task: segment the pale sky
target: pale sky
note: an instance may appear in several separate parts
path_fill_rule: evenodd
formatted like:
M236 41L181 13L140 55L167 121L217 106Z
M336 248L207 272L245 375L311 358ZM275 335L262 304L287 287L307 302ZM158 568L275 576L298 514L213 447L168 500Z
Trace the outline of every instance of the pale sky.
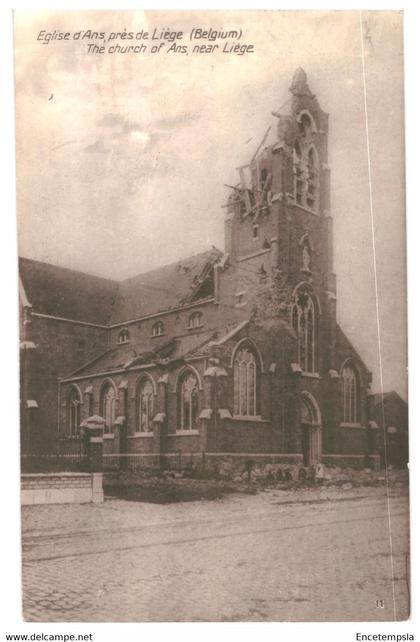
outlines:
M374 375L373 390L380 390L376 305L359 12L88 12L16 12L15 39L19 248L21 255L112 278L121 279L206 249L213 244L223 249L223 208L229 191L222 184L238 182L236 167L250 159L268 126L276 121L269 115L290 98L288 90L295 68L302 66L323 110L330 114L331 211L334 221L335 270L337 277L339 322ZM406 322L402 15L397 12L373 12L362 15L368 24L365 57L368 114L383 383L385 391L395 389L406 398ZM135 31L165 27L188 32L193 26L220 30L243 29L242 43L253 43L256 53L242 56L219 53L186 56L181 54L87 54L87 41L58 41L45 45L36 40L40 30Z

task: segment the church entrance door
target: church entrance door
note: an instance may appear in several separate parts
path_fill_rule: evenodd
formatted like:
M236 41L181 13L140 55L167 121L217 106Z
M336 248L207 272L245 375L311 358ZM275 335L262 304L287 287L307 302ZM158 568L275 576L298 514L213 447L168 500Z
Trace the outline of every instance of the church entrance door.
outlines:
M310 466L315 465L321 461L322 454L321 433L321 419L318 405L313 397L307 393L303 393L300 402L300 409L301 429L303 462L305 466Z

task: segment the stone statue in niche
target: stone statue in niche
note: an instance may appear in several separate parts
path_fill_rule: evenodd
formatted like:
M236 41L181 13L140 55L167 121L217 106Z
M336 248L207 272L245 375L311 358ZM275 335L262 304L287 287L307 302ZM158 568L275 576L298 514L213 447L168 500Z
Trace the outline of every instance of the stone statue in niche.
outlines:
M302 255L302 270L306 271L310 271L311 256L310 253L308 246L306 244L303 246Z

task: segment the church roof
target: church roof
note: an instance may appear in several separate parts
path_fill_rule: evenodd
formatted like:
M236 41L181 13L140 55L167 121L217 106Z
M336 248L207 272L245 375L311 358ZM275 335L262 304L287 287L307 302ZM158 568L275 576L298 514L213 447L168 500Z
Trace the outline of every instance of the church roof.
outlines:
M213 275L212 266L222 257L222 252L215 248L210 250L125 280L119 283L118 292L111 319L111 324L120 323L181 306L194 300L198 300L213 295L212 279Z
M339 323L336 323L336 327L337 337L338 341L344 343L349 351L349 354L354 357L356 357L368 374L370 371L358 352L354 347L351 341L350 341Z
M117 370L123 370L142 365L166 363L179 360L200 352L210 342L216 337L217 332L213 329L206 332L199 332L182 336L176 336L169 339L162 339L151 346L150 340L127 345L121 345L107 351L93 361L74 372L67 379L76 379L91 375L104 374Z
M154 339L152 345L150 340L146 339L140 342L118 345L104 353L92 361L73 372L64 380L76 380L81 378L114 372L120 370L126 370L140 366L165 364L198 356L208 355L213 345L221 345L232 338L245 327L249 320L238 323L231 323L222 328L213 328L206 331L202 330L184 335L180 335L169 338Z
M26 296L34 311L41 314L101 325L109 324L118 286L118 282L27 258L19 258L19 270L20 276Z
M402 405L406 407L408 406L407 401L402 398L396 391L390 391L382 393L375 393L372 395L374 402L375 407L383 402L382 401L386 402L393 399Z
M213 295L213 266L223 255L217 248L208 251L122 281L116 281L25 258L19 258L19 271L25 295L34 312L51 316L102 325L117 324L180 306L196 300L201 300Z

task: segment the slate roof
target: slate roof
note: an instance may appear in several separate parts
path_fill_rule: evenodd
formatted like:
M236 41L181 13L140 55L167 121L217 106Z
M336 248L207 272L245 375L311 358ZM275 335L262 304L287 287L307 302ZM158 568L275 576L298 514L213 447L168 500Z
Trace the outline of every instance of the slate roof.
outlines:
M202 284L208 272L208 268L221 258L222 252L215 248L211 250L139 275L119 283L118 293L111 320L111 325L177 307L187 302L193 297L194 293Z
M222 257L222 252L215 247L208 251L119 282L25 258L19 258L19 272L27 298L32 306L34 312L73 320L105 325L121 323L165 310L181 306L193 300L199 300L213 294L211 282L212 276L212 266Z
M384 402L393 398L399 403L405 407L409 406L408 405L407 401L402 398L396 391L392 391L388 392L384 392L383 395L380 393L375 393L372 395L374 400L374 405L376 406L382 403L382 398Z
M348 347L351 351L357 358L365 369L367 373L371 373L370 369L366 365L358 352L354 347L352 343L347 336L341 327L339 323L336 323L336 328L339 342L342 341L347 344Z
M206 332L200 332L168 339L154 340L152 346L150 340L132 344L121 345L109 350L93 361L74 372L68 378L72 379L109 372L152 363L166 363L183 359L198 353L210 342L215 339L217 334L215 330L210 330Z
M118 345L102 354L94 360L75 371L64 379L68 380L76 380L82 377L96 376L100 373L105 374L117 370L127 370L137 366L151 364L166 364L183 360L196 356L208 355L212 344L232 339L249 321L243 321L239 323L231 323L222 329L210 329L206 331L201 330L187 335L181 335L170 338L153 339L153 342L145 340L140 342Z
M109 323L118 287L118 282L26 258L19 258L19 272L27 298L32 306L34 312L69 319L102 325Z

